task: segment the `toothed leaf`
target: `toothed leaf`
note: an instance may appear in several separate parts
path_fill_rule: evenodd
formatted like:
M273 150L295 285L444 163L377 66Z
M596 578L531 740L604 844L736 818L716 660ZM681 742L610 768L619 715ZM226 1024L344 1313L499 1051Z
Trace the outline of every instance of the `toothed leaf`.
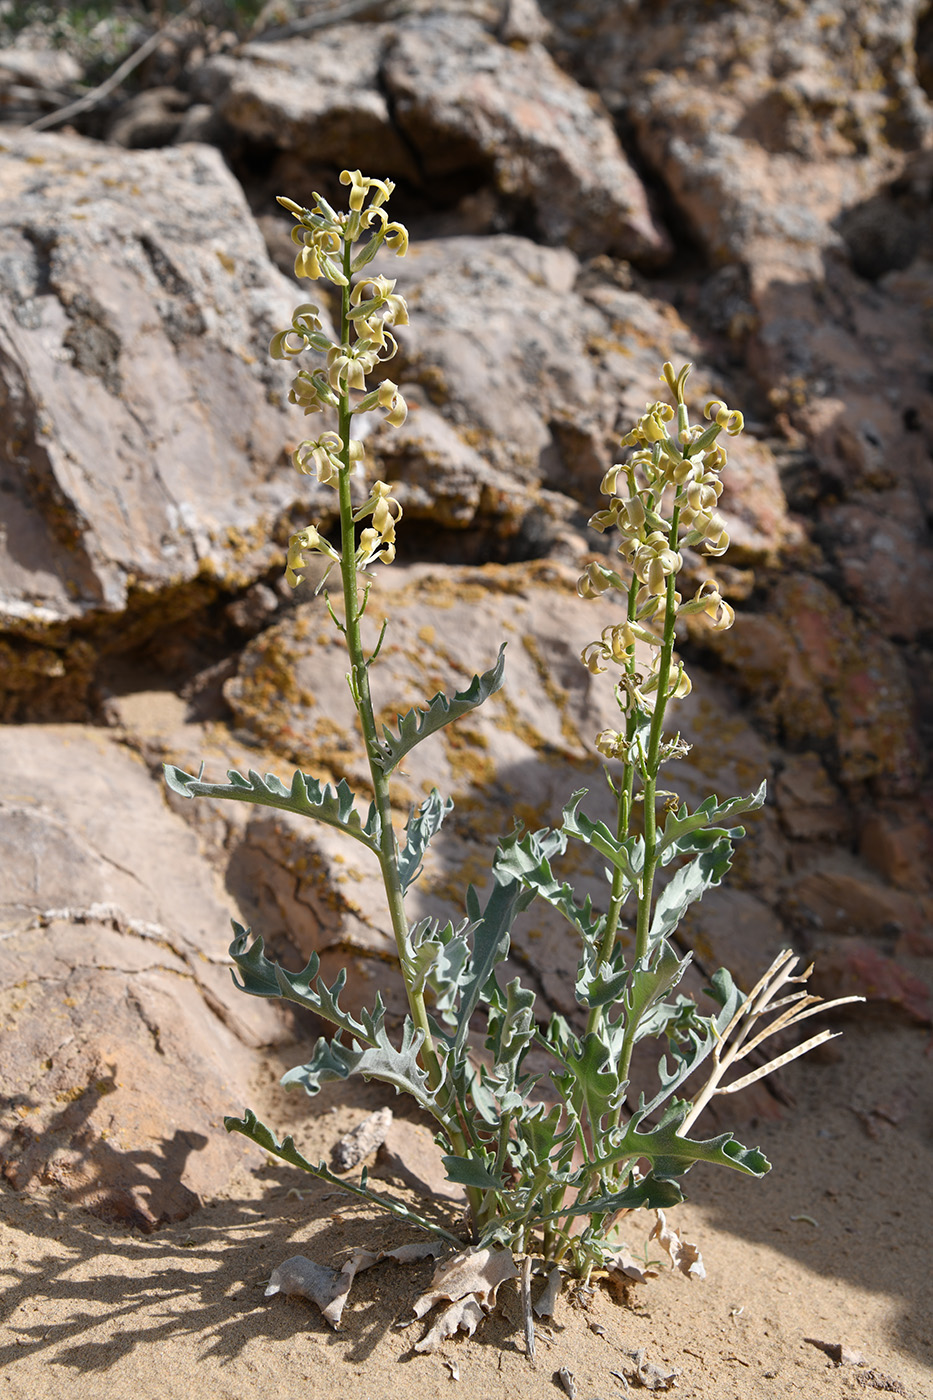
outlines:
M438 692L430 701L426 710L413 709L398 718L398 733L393 733L387 726L383 726L385 742L380 744L378 761L385 774L391 773L405 755L421 741L480 705L503 685L506 647L502 644L495 667L480 675L475 675L467 689L450 697Z
M732 841L728 838L719 841L709 850L703 851L678 870L658 896L649 933L649 946L654 946L676 929L687 908L711 887L718 886L731 864L733 849Z
M333 1186L362 1197L381 1208L426 1231L440 1236L459 1245L463 1244L458 1237L414 1212L403 1202L385 1194L373 1192L363 1182L357 1184L332 1172L323 1162L314 1165L298 1151L290 1134L280 1143L270 1129L260 1122L252 1111L247 1109L242 1119L226 1116L223 1123L227 1131L240 1133L271 1154Z
M296 770L289 788L274 774L261 775L252 769L246 778L235 770L228 770L229 784L207 783L171 764L164 764L165 779L171 790L186 798L201 796L240 801L309 816L342 830L378 854L379 820L374 804L370 803L367 815L363 820L355 807L355 796L345 780L341 779L336 788L328 784L322 785L311 777Z
M455 808L452 799L442 797L436 788L432 790L428 797L418 808L411 811L406 827L406 841L399 858L398 868L403 890L407 890L422 871L421 860L431 840L439 830L445 818Z
M435 1106L436 1098L429 1086L427 1074L417 1059L424 1039L424 1032L415 1028L410 1018L406 1017L401 1046L397 1048L392 1045L383 1026L377 1027L375 1044L362 1049L346 1047L338 1039L318 1041L310 1061L287 1072L280 1081L286 1088L299 1083L311 1095L317 1093L323 1083L336 1080L344 1080L355 1074L389 1084L399 1092L407 1093L423 1107L430 1110Z
M228 949L240 972L241 980L234 975L234 984L251 995L266 997L279 997L311 1010L338 1028L371 1045L375 1045L384 1020L384 1007L381 996L377 994L374 1012L364 1012L361 1020L339 1007L339 996L346 982L346 971L342 968L330 989L319 976L319 959L316 953L312 953L307 964L300 972L292 974L265 956L263 939L258 937L250 943L251 931L232 921L236 936Z
M664 864L678 851L685 853L705 850L727 835L734 841L745 834L741 827L730 830L724 827L724 819L738 816L746 812L761 809L766 798L767 784L763 781L755 792L720 803L717 797L711 795L691 814L683 804L678 811L669 813L659 836L657 850Z
M603 822L594 822L578 810L580 802L587 794L587 790L581 790L573 794L572 799L564 809L562 828L567 834L583 841L595 849L624 874L631 888L635 888L644 864L644 842L642 837L631 837L620 843Z
M599 1160L606 1164L623 1160L645 1158L651 1162L654 1176L665 1179L684 1175L698 1160L731 1167L745 1174L760 1177L770 1171L770 1164L758 1148L746 1149L729 1132L708 1140L696 1140L679 1136L677 1131L690 1109L690 1104L681 1100L674 1100L667 1109L660 1124L643 1134L638 1127L646 1119L647 1111L645 1105L630 1119L624 1131L613 1141L612 1150Z
M561 830L544 829L539 831L508 838L501 843L495 859L496 869L522 882L524 886L559 910L580 934L586 943L598 944L605 926L605 916L594 913L589 895L581 906L575 901L573 888L569 883L559 881L554 875L550 863L553 856L563 854L566 848L566 833Z
M447 1155L442 1158L450 1182L485 1191L491 1190L498 1191L503 1189L502 1179L492 1174L481 1162L475 1159L451 1155Z

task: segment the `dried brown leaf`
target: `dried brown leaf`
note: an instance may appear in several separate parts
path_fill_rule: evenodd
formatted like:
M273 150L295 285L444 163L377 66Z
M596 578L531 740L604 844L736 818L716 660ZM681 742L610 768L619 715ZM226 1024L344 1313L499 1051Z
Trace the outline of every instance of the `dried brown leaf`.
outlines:
M554 1267L549 1274L546 1285L541 1295L535 1304L533 1309L536 1315L548 1318L553 1317L554 1312L561 1289L563 1280L559 1267Z
M419 1261L426 1258L435 1258L445 1247L444 1242L438 1239L433 1239L400 1246L393 1249L381 1252L379 1256L380 1260L391 1258L400 1263L410 1263Z
M436 1270L430 1288L415 1302L414 1309L416 1317L423 1317L438 1301L447 1300L455 1301L473 1294L487 1312L494 1306L496 1292L501 1283L519 1276L511 1252L501 1248L489 1247L482 1249L469 1249L440 1264Z
M472 1336L484 1315L483 1309L475 1296L471 1294L453 1302L438 1318L427 1334L413 1347L416 1352L427 1354L435 1352L442 1342L462 1331Z
M557 1374L561 1385L570 1400L575 1400L577 1389L575 1378L566 1366L561 1366Z
M665 1391L676 1387L676 1378L681 1372L676 1369L667 1369L647 1360L645 1347L631 1353L634 1364L634 1368L628 1372L628 1377L650 1391Z
M364 1249L357 1249L338 1271L319 1264L303 1255L292 1256L274 1269L265 1292L265 1297L280 1292L289 1296L303 1296L315 1304L333 1329L338 1329L353 1280L357 1274L385 1259L392 1259L402 1264L436 1256L443 1247L442 1241L430 1240L404 1245L378 1253Z
M323 1313L342 1289L339 1271L318 1264L304 1256L298 1255L289 1258L274 1269L265 1291L266 1298L280 1292L288 1296L302 1296L314 1302Z
M824 1352L833 1362L837 1366L867 1366L867 1360L861 1353L841 1342L829 1342L817 1338L807 1337L803 1340Z
M660 1270L633 1257L626 1246L622 1246L617 1249L612 1257L605 1260L605 1266L611 1275L615 1274L627 1280L639 1283L646 1283L649 1279L658 1277Z
M371 1251L361 1249L356 1251L343 1265L336 1282L339 1287L331 1301L323 1310L323 1316L335 1330L339 1328L343 1312L353 1280L358 1272L365 1270L377 1262L379 1256Z
M695 1245L683 1239L667 1224L664 1211L659 1209L655 1211L656 1223L649 1237L657 1241L663 1251L668 1255L672 1267L677 1269L689 1278L706 1278L706 1273L699 1250Z

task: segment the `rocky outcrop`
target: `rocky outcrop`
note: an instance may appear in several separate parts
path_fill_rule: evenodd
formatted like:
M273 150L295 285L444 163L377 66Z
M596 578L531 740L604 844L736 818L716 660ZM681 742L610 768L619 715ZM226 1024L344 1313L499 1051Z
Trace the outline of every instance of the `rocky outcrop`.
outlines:
M606 251L648 265L667 260L671 243L650 212L644 188L626 158L603 105L562 72L539 42L499 42L478 19L433 10L385 24L332 26L313 36L246 45L237 57L215 57L195 76L195 94L211 103L242 142L289 153L277 172L280 179L302 166L316 171L368 163L377 149L382 173L419 189L431 202L488 187L496 197L498 226L532 225L544 243L563 244L586 256Z
M356 24L292 4L278 38L181 51L101 126L116 144L5 132L0 153L0 393L3 397L0 718L95 718L110 730L34 725L0 731L4 1047L0 1162L16 1188L42 1186L150 1229L218 1187L240 1161L218 1118L240 1110L257 1051L294 1033L268 1006L236 994L223 967L229 914L253 924L291 968L316 950L329 980L347 962L353 1006L383 992L392 1015L404 1009L376 875L331 833L265 810L163 797L155 774L161 759L220 778L228 766L367 782L346 696L344 659L320 599L286 592L277 574L294 523L333 522L333 494L294 474L286 457L308 428L284 403L290 370L267 360L267 339L313 291L286 279L294 252L273 193L342 195L336 172L358 165L399 181L393 204L415 234L409 259L386 266L412 309L394 367L411 409L401 430L365 423L371 468L398 485L400 562L377 573L367 625L390 624L375 676L383 721L492 664L499 640L509 640L506 690L407 757L397 818L435 783L458 803L430 852L412 912L458 914L467 882L484 883L492 844L516 816L540 826L582 785L598 816L604 780L592 736L613 718L611 695L577 658L612 615L572 589L582 559L613 544L583 529L622 431L657 393L660 360L691 361L694 418L714 394L746 409L750 430L731 447L723 509L733 544L723 560L685 559L688 585L713 572L739 609L731 633L689 626L680 642L696 691L678 720L694 751L671 771L672 785L691 799L772 784L728 881L694 908L680 935L704 972L725 961L747 985L787 940L819 954L824 992L859 991L918 1023L931 1018L922 980L931 950L929 719L933 398L927 376L931 285L929 69L916 56L920 0L660 6L521 0L409 0L367 7ZM512 966L539 990L541 1010L566 1011L578 951L554 915L533 908L516 934Z

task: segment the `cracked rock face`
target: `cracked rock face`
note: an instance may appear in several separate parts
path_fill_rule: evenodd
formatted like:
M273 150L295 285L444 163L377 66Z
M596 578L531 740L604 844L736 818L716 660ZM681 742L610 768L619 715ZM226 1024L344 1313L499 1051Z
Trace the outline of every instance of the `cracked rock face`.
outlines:
M275 519L310 492L284 456L297 426L283 408L288 377L259 350L291 312L293 294L270 262L240 189L215 151L204 146L157 152L126 153L74 137L11 135L0 150L0 386L4 428L0 455L6 546L0 553L0 614L8 627L40 627L100 611L120 612L133 589L154 590L182 580L228 576L260 561Z
M197 94L214 105L238 137L297 156L312 168L367 164L378 149L381 173L424 190L465 183L493 188L507 227L530 218L544 243L564 244L585 257L605 251L649 266L664 262L671 253L670 240L649 209L646 192L623 152L603 104L566 75L539 42L500 43L477 19L459 14L434 12L383 24L334 26L315 36L246 45L238 57L217 56L196 77Z
M290 1039L289 1023L278 1009L234 991L224 956L230 906L203 863L194 834L168 807L140 760L105 736L74 727L0 728L0 844L5 872L0 910L0 1008L4 1046L0 1076L0 1172L17 1189L53 1187L65 1198L100 1215L152 1229L162 1221L184 1218L245 1159L239 1140L220 1131L222 1115L239 1108L257 1048ZM35 775L55 775L44 795L35 791Z

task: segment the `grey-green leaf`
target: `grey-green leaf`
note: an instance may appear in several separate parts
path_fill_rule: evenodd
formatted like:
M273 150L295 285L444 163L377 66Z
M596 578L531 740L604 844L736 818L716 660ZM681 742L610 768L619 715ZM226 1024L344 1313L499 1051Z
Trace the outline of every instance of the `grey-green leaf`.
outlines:
M440 828L445 818L454 808L453 800L442 798L436 787L418 808L411 811L406 827L406 841L399 858L398 869L403 889L407 890L421 872L421 860L431 840Z
M394 1198L371 1190L363 1184L357 1184L330 1171L323 1162L315 1166L296 1149L292 1136L287 1136L280 1144L270 1129L260 1122L251 1110L245 1110L243 1118L225 1117L224 1124L227 1131L240 1133L273 1155L331 1185L360 1196L381 1208L429 1232L440 1236L462 1247L462 1241L456 1236L414 1212L405 1203Z
M503 1188L503 1182L487 1170L481 1162L475 1159L451 1155L447 1155L442 1158L450 1182L484 1191L493 1190L498 1191Z
M436 1098L429 1086L427 1074L419 1063L418 1054L425 1035L406 1016L401 1046L397 1048L392 1045L383 1026L378 1026L375 1044L362 1049L352 1049L339 1043L339 1039L318 1041L310 1062L287 1072L280 1081L286 1088L298 1083L310 1094L315 1094L324 1082L349 1078L353 1074L390 1084L399 1092L407 1093L422 1107L431 1111L435 1108Z
M331 988L319 976L319 959L316 953L312 953L304 969L297 973L290 973L265 956L263 938L258 937L250 943L251 931L233 921L235 936L229 948L230 955L239 970L241 981L234 972L234 984L249 994L264 997L280 997L312 1011L338 1028L371 1045L375 1045L384 1019L384 1006L378 993L373 1012L365 1012L359 1020L339 1006L339 998L346 981L346 970L341 968Z
M247 778L235 770L228 770L229 784L207 783L171 764L165 764L164 769L166 781L171 790L186 798L201 796L240 801L309 816L342 830L378 854L379 847L379 819L374 804L370 803L366 817L362 819L355 807L355 796L345 780L341 779L336 788L328 784L322 785L311 777L296 770L289 788L274 774L261 775L251 769Z
M378 762L387 775L393 771L405 754L426 738L480 705L501 687L504 679L505 646L503 642L495 666L481 675L475 675L467 689L450 697L438 692L430 701L426 710L413 709L398 718L398 733L393 733L387 726L383 726L384 742L379 745Z
M730 839L724 837L710 849L699 853L689 863L678 869L658 897L649 934L649 946L654 947L665 937L675 930L689 905L699 899L709 888L719 885L731 862L733 847Z

